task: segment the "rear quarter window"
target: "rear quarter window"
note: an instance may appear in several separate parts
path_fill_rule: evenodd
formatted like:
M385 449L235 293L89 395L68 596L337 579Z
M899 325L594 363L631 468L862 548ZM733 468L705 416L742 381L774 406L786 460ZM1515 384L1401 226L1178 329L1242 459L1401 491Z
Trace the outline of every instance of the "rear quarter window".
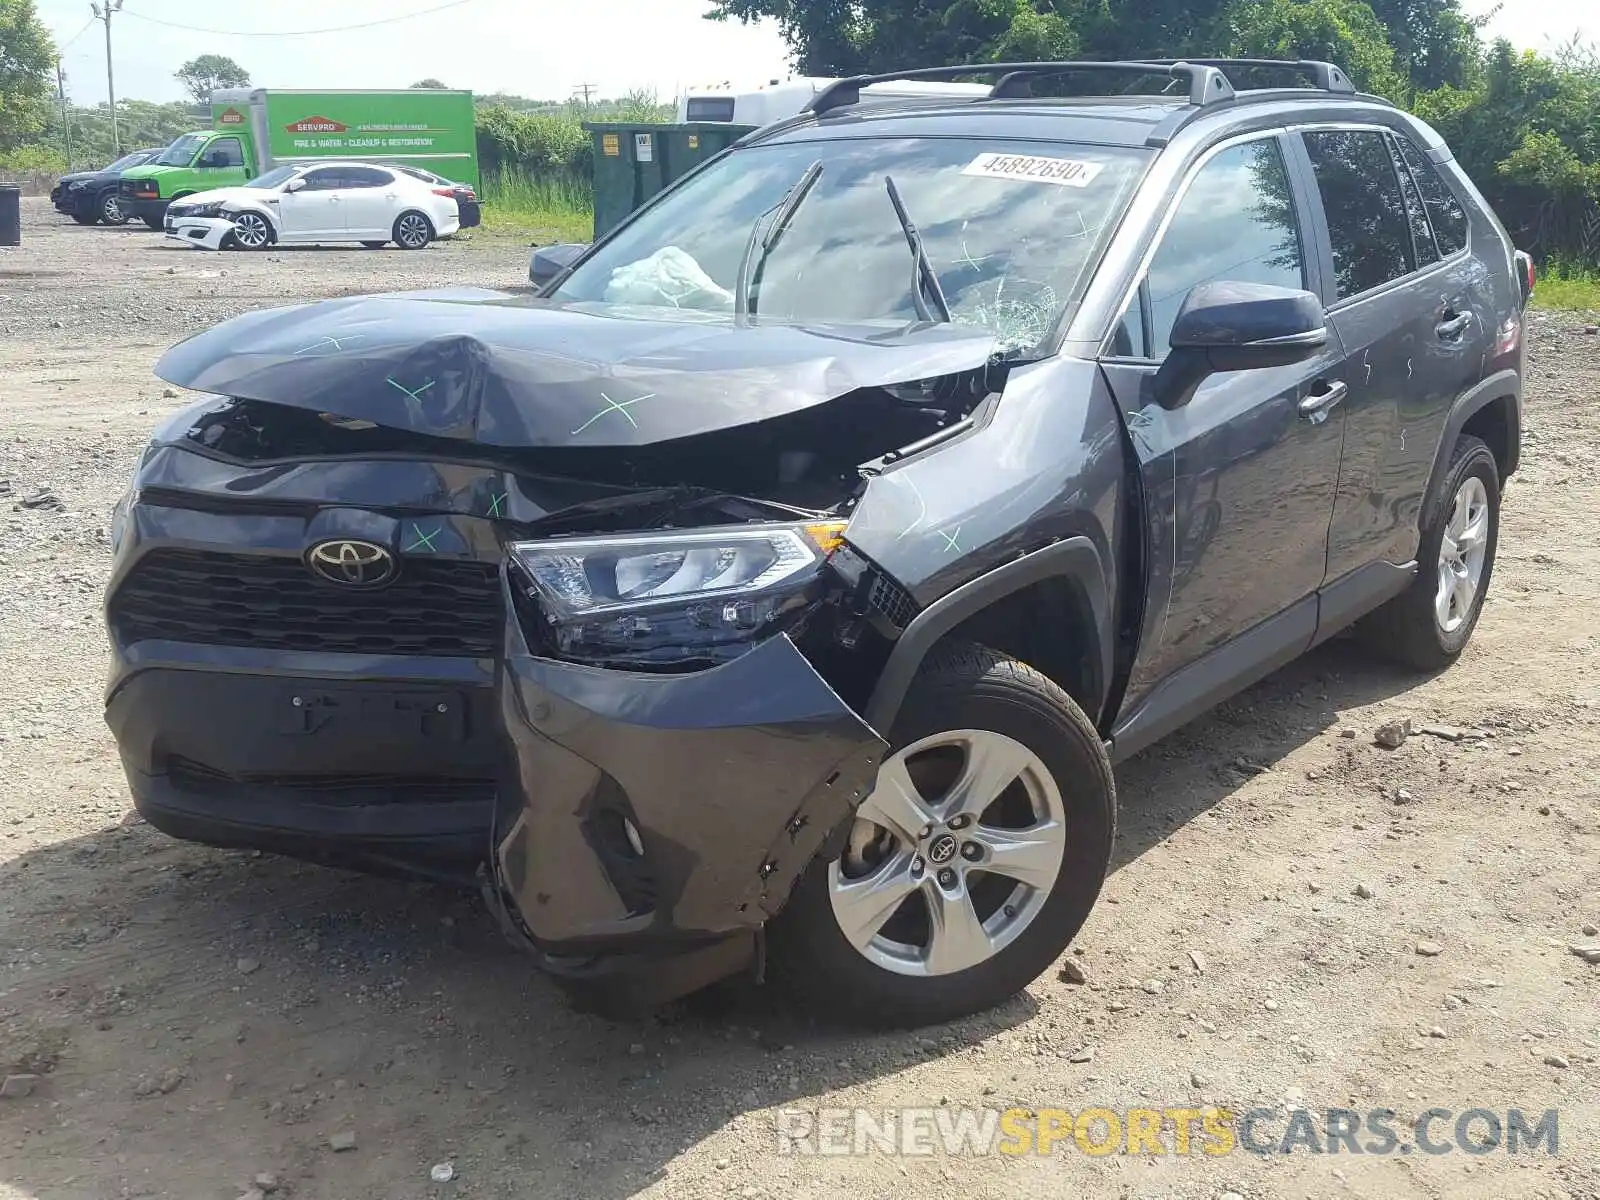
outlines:
M1465 210L1440 173L1410 138L1397 134L1395 140L1402 158L1421 194L1441 254L1448 256L1465 248L1468 240L1468 220Z

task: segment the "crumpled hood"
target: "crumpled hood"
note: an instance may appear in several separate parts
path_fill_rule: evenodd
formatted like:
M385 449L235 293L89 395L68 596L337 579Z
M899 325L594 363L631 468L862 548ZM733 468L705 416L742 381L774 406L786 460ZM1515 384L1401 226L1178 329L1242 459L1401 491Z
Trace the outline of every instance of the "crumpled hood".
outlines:
M211 189L187 195L180 200L174 201L175 205L188 206L237 200L252 201L262 201L270 197L276 199L281 196L278 192L238 186Z
M857 389L929 379L980 367L995 353L995 339L988 330L948 325L911 330L832 326L738 325L728 316L622 309L615 306L564 305L482 289L460 289L351 298L251 313L175 345L156 365L157 376L182 388L297 407L419 433L508 447L641 446L762 421L827 402Z

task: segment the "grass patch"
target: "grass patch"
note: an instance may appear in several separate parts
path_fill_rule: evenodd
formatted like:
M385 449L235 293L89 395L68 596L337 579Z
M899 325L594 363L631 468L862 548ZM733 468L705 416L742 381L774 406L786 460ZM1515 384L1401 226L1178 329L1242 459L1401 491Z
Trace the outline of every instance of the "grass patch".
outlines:
M593 192L591 183L562 174L534 176L518 172L505 172L485 178L482 195L485 202L483 228L491 234L523 237L540 244L560 242L588 242L593 236Z
M1600 310L1600 271L1554 265L1541 270L1538 275L1533 303L1536 308L1555 310Z

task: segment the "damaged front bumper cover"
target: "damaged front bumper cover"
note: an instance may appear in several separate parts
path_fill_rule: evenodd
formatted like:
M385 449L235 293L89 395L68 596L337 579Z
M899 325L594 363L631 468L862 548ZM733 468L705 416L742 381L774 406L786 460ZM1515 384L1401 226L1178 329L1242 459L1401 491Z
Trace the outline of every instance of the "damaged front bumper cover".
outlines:
M180 217L168 220L165 235L167 239L192 248L221 251L234 231L232 222L225 218Z
M747 964L761 926L778 912L827 839L869 792L886 744L825 683L788 637L780 634L721 667L684 675L644 675L566 664L513 651L506 659L498 702L514 771L502 798L497 825L493 899L511 925L524 934L550 969L574 982L608 983L619 971L650 978L651 1003L698 987Z

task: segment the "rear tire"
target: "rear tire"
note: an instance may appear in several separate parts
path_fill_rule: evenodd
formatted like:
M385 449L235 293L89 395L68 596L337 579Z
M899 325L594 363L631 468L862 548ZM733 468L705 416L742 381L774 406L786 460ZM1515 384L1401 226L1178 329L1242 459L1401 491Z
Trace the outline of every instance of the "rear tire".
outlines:
M160 232L164 232L164 217L151 217L147 216L142 219L149 229L153 231Z
M1478 622L1492 575L1497 547L1500 507L1499 473L1496 460L1486 444L1474 436L1460 437L1434 496L1429 498L1417 557L1419 573L1407 590L1362 620L1357 627L1358 636L1379 654L1419 671L1435 671L1452 664L1465 648Z
M426 248L436 237L432 221L423 213L412 209L400 215L395 222L392 240L403 250L420 250Z
M363 247L372 250L381 250L387 247L389 243L385 241L372 241L368 240L361 243Z
M1090 720L1061 688L1032 668L984 646L954 646L937 653L918 675L897 720L875 791L844 827L841 854L812 864L770 930L769 970L786 994L797 996L807 1011L874 1027L913 1026L947 1021L1001 1004L1038 978L1062 952L1088 917L1108 871L1115 827L1115 784L1105 746ZM928 819L920 833L898 832L874 818L892 813L909 780L917 804L898 807L902 825Z
M86 214L75 212L72 215L73 221L82 226L92 226L98 223L99 217L93 213Z

